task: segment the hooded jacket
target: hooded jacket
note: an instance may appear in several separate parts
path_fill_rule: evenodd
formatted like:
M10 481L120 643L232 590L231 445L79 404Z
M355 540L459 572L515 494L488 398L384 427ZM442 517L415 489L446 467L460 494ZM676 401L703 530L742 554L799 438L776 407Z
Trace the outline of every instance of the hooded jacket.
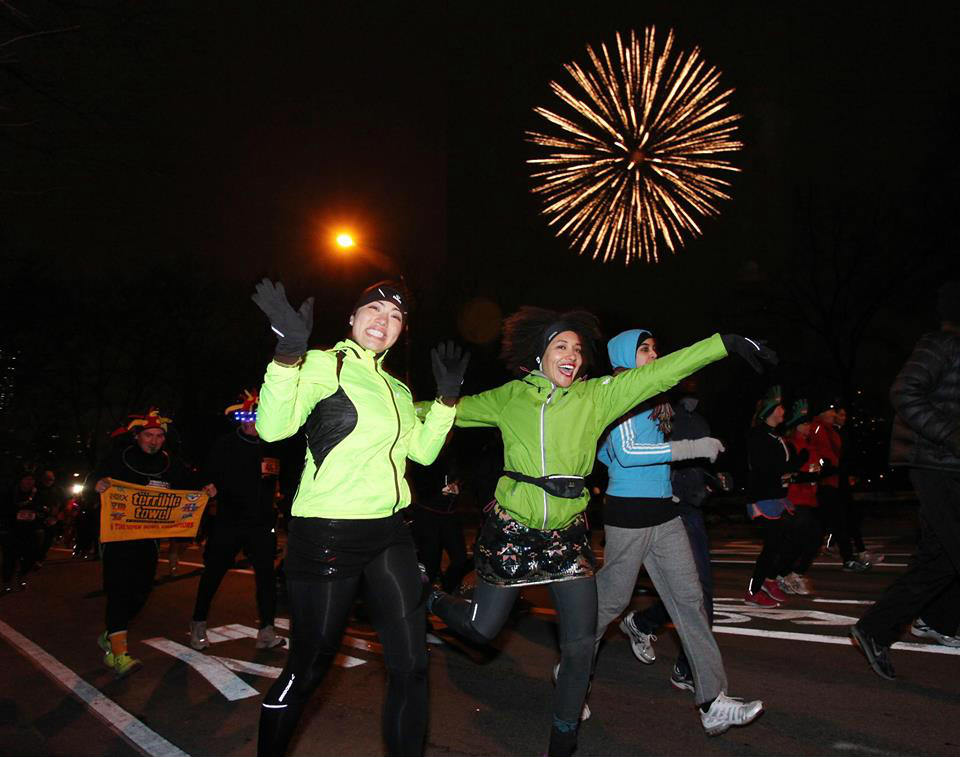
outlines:
M609 480L606 493L617 497L646 498L669 498L673 495L670 476L671 447L665 440L658 421L654 419L650 408L643 408L628 415L612 428L602 444L597 457L608 468ZM631 329L616 336L608 342L607 350L613 368L635 369L638 343L642 335L651 333L640 329Z
M265 443L287 438L303 428L308 439L303 475L291 509L294 516L340 519L370 519L386 517L410 504L410 490L404 476L407 457L426 466L435 460L452 425L455 409L434 401L422 422L417 417L409 388L381 368L385 353L378 355L347 338L328 350L310 350L300 366L284 366L272 361L268 366L260 394L256 428Z
M593 468L597 441L607 426L637 404L668 389L685 377L727 354L719 335L714 335L645 366L628 370L616 376L576 381L567 388L557 387L539 370L487 392L461 398L457 406L456 425L462 427L497 427L503 436L505 469L535 477L556 474L587 476ZM577 499L554 497L536 485L501 476L494 494L501 507L520 523L538 529L553 529L565 527L587 506L589 496L585 489Z

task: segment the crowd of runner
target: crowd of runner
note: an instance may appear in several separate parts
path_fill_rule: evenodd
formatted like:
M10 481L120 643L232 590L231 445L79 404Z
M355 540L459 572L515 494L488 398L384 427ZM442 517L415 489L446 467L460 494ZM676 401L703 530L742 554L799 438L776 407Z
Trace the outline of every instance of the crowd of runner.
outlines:
M546 745L551 756L574 754L581 722L592 715L588 700L606 627L617 619L639 663L653 663L658 631L672 621L683 645L668 680L691 695L706 735L751 723L764 711L761 700L733 698L713 631L713 581L702 505L712 492L729 489L729 480L712 465L725 450L698 409L697 370L733 354L761 373L777 356L761 342L733 334L715 335L661 357L655 335L644 327L623 331L604 345L613 373L597 375L602 353L599 322L591 313L524 307L505 321L501 358L516 378L479 394L460 396L470 356L448 341L430 352L436 390L433 400L415 403L408 387L384 368L382 359L409 326L408 294L397 282L381 282L362 292L345 324L348 335L330 349L307 349L314 316L312 297L294 310L281 284L263 280L252 297L279 340L259 391L247 390L224 412L234 421L200 466L189 467L165 446L170 420L153 407L117 431L118 444L87 479L86 499L66 496L51 470L24 470L2 507L2 593L16 593L57 541L74 546L76 558L100 557L106 601L103 633L97 638L105 666L124 677L142 665L129 651L127 632L149 599L161 551L156 539L133 539L97 544L99 495L117 481L156 488L203 491L214 503L202 528L204 568L188 627L193 650L208 648L206 621L221 582L241 551L253 566L259 623L257 649L283 647L274 627L279 581L292 619L287 663L261 703L258 754L285 755L310 697L332 664L358 594L383 646L388 681L382 716L383 738L389 755L422 754L427 725L429 615L476 644L495 639L525 585L547 585L556 608L560 643ZM895 678L887 650L908 622L914 635L960 647L960 478L960 342L957 286L947 284L939 296L943 330L924 338L893 388L898 427L892 463L908 466L920 498L923 532L918 558L850 633L878 675ZM807 399L795 398L788 412L779 386L758 400L748 442L747 516L755 525L763 545L744 587L744 603L773 608L816 591L807 572L823 548L838 551L843 571L859 574L884 558L865 549L844 450L845 406L833 401L812 414ZM465 475L448 440L454 427L495 429L502 441L502 461L470 561L457 505ZM307 443L302 476L284 520L287 547L280 556L277 541L280 461L271 444L301 434ZM608 474L602 505L604 560L595 558L586 515L596 461ZM628 611L642 566L660 599L642 612ZM170 540L170 570L175 570L182 542ZM475 569L475 587L466 592L460 582Z

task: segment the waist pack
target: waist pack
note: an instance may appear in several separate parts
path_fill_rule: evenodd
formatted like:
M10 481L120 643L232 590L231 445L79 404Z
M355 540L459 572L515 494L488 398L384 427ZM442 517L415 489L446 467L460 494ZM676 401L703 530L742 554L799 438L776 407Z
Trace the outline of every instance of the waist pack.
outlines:
M533 484L544 490L550 495L562 498L574 499L579 498L582 493L585 484L583 476L560 474L555 474L539 477L532 477L518 472L505 470L503 474L507 477L517 481Z

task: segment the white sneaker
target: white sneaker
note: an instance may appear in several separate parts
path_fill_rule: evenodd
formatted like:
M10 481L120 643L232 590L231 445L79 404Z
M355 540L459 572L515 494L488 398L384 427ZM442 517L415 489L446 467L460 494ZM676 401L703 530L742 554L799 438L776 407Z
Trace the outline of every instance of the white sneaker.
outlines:
M722 734L732 726L740 726L747 725L763 712L763 701L755 700L746 702L738 698L729 697L722 691L711 704L710 708L706 712L700 711L701 721L707 735L714 736Z
M581 722L589 719L592 713L585 699L582 709L580 718ZM557 662L552 670L552 676L551 676L553 685L556 686L560 666L560 662ZM589 697L589 687L587 693ZM592 689L592 682L591 687Z
M636 658L641 662L645 664L652 664L656 659L656 655L653 647L652 642L657 641L656 635L643 633L636 626L634 620L634 613L632 612L623 618L619 625L620 630L629 638L632 650Z
M189 645L193 650L200 651L210 646L207 636L206 629L207 624L206 621L190 621L190 638Z
M286 640L282 637L277 635L272 625L259 629L255 645L257 649L270 649L285 646Z
M778 584L781 590L789 594L800 595L808 595L812 593L812 586L808 578L794 572L792 572L787 575L782 577L778 577Z
M445 642L439 637L435 634L429 631L426 634L426 643L432 645L444 645Z
M885 555L877 553L873 553L868 551L864 551L856 554L860 562L875 564L881 563L885 559Z
M937 631L928 625L922 619L918 618L912 622L910 630L911 634L920 638L929 638L935 640L938 644L949 647L960 647L960 637L944 634Z

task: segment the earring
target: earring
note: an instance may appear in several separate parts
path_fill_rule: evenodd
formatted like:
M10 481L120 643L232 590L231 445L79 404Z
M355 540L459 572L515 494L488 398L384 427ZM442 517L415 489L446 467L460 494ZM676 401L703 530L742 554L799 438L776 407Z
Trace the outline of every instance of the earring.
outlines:
M536 360L537 365L540 365L541 363L541 358L539 357L537 357Z

